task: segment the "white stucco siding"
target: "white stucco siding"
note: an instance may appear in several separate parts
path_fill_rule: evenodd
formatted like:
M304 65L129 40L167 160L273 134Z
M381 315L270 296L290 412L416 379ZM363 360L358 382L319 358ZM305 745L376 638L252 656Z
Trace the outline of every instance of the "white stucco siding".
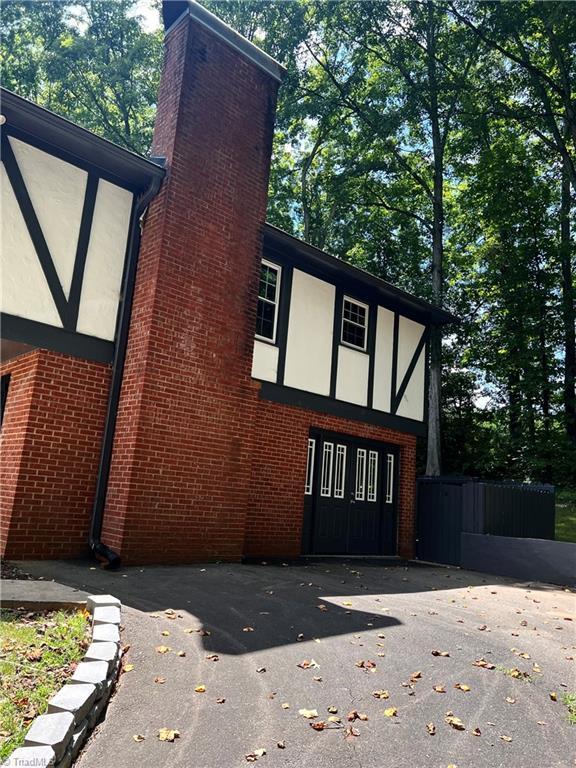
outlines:
M399 387L406 373L415 352L418 344L425 330L425 326L401 315L399 318L398 348L397 379L397 387Z
M424 347L420 354L418 360L397 411L397 415L412 419L419 421L423 421L424 415L425 379L425 372L426 356Z
M14 193L3 164L1 166L0 254L0 304L2 312L62 328L60 319L41 266Z
M68 299L71 284L88 174L82 169L10 136L9 140L53 261L65 295Z
M133 197L132 193L100 178L86 262L77 327L78 332L108 340L114 340L116 321L128 236Z
M393 347L394 315L392 311L379 306L377 314L374 372L373 397L373 408L386 412L390 412L391 406L391 381L393 361Z
M295 269L293 273L287 340L284 385L293 387L314 393L328 396L330 392L333 328L334 319L335 289L333 285Z
M276 383L277 377L279 350L277 346L260 341L256 339L254 343L252 370L252 376L255 378Z
M367 400L370 358L368 354L350 348L344 345L339 345L336 387L336 398L348 402L363 406L367 406Z

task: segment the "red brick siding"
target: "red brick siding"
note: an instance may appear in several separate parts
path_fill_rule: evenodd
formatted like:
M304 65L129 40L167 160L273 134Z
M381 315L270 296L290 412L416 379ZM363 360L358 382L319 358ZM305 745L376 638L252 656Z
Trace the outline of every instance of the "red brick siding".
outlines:
M12 373L0 439L0 463L2 475L2 490L0 502L2 532L0 542L2 556L9 558L63 558L79 556L87 551L87 541L110 382L110 366L43 350L36 350L6 363L0 370L1 374Z
M103 540L121 553L126 562L175 561L217 558L233 559L242 556L249 483L254 393L250 376L258 278L277 85L270 77L195 22L187 18L167 35L166 63L161 84L153 153L167 157L168 177L158 197L152 202L143 236L105 516Z
M414 544L415 464L416 438L405 433L261 400L257 408L249 511L246 524L245 555L250 556L272 556L291 557L301 554L304 490L309 429L313 427L394 444L400 446L400 479L398 509L398 549L401 556L412 557Z

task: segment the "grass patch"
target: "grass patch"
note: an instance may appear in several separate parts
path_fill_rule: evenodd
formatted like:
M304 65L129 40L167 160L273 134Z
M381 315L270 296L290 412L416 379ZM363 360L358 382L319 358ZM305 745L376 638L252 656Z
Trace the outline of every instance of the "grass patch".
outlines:
M498 671L511 678L521 680L524 682L534 682L532 677L528 672L523 672L517 668L507 668L502 665L496 665L495 668Z
M568 711L567 718L572 725L576 725L576 693L564 693L561 698L563 704L567 707Z
M556 517L555 532L557 540L573 542L576 542L576 489L557 489L556 494L556 507L555 505Z
M4 760L13 750L22 744L27 730L34 716L45 713L49 698L58 691L74 668L73 663L81 659L88 644L88 625L87 614L83 611L57 611L33 613L22 610L5 610L0 610L0 761Z

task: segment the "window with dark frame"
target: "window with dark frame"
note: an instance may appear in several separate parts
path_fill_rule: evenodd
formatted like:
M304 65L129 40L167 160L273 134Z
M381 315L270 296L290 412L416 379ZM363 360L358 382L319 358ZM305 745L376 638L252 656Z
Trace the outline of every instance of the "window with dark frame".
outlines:
M276 339L276 333L280 286L281 267L263 260L261 266L257 312L256 337L274 343Z
M0 377L0 425L2 424L4 415L5 408L8 392L10 382L11 374L6 374Z
M341 337L342 343L360 350L366 351L368 316L368 306L344 296L343 307Z

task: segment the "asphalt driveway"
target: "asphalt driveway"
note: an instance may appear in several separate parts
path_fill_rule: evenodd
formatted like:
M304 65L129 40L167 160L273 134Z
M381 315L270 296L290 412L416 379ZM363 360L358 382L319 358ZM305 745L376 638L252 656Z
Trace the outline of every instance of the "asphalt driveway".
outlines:
M113 574L81 563L25 563L24 569L88 591L113 593L124 602L124 642L131 645L125 661L134 667L124 673L102 724L96 730L78 761L79 768L235 768L254 761L263 766L283 768L438 768L563 768L576 765L576 726L569 725L562 693L576 691L575 594L560 589L463 571L417 566L407 568L334 561L305 565L221 565L131 568ZM178 729L180 736L170 743L157 739L160 728ZM307 720L299 710L316 710L318 716ZM310 725L320 721L329 726L317 731ZM387 698L376 698L376 691L387 692ZM353 710L361 717L349 722Z

